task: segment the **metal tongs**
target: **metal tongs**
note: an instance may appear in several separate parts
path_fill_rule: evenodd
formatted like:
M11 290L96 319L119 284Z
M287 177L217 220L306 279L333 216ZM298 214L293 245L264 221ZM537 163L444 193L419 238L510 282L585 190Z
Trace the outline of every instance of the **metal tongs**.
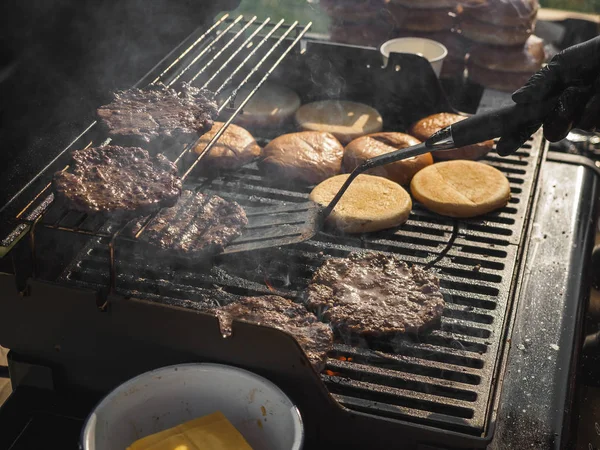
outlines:
M542 122L546 115L552 111L557 101L555 97L541 103L517 104L470 117L437 132L425 142L411 147L397 150L368 160L356 167L330 203L324 208L310 202L290 205L283 207L261 207L247 211L249 224L244 234L225 249L224 254L292 244L310 239L322 228L326 220L356 177L370 169L431 152L450 150L467 146L515 133L529 125Z

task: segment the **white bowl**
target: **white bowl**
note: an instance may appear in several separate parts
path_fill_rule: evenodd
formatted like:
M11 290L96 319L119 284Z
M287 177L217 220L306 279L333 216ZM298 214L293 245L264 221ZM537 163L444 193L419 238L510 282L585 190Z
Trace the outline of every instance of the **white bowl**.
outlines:
M388 60L390 53L401 53L416 54L423 57L429 61L435 73L439 77L442 68L443 62L448 53L447 47L438 42L430 39L407 37L392 39L387 41L381 45L380 50L383 57L384 65L387 65Z
M138 439L220 410L254 449L297 450L302 448L304 436L302 420L298 409L278 387L262 377L242 369L218 364L183 364L158 369L140 375L122 384L105 397L88 417L81 436L81 449L86 450L124 450Z

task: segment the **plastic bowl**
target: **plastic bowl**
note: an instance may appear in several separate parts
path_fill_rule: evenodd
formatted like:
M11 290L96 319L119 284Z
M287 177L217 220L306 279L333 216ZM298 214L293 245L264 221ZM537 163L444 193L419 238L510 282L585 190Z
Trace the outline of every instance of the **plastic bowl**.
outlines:
M87 419L82 432L80 447L85 450L124 450L138 439L220 410L254 449L297 450L302 448L304 437L302 420L298 409L278 387L262 377L242 369L218 364L182 364L158 369L139 375L116 388L101 401Z
M428 60L437 76L439 77L442 68L443 62L448 53L447 47L438 42L430 39L411 37L391 39L381 45L380 50L383 57L384 64L386 66L390 53L401 53L416 54Z

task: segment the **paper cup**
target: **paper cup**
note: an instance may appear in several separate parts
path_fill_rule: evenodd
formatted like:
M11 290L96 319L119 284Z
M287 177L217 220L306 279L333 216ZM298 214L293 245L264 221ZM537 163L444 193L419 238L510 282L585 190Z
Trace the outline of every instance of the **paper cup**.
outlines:
M430 39L407 37L392 39L387 41L381 45L380 50L383 57L384 65L387 65L388 60L390 53L399 53L416 54L423 57L429 61L436 75L439 77L442 68L443 62L448 53L447 48L440 43Z

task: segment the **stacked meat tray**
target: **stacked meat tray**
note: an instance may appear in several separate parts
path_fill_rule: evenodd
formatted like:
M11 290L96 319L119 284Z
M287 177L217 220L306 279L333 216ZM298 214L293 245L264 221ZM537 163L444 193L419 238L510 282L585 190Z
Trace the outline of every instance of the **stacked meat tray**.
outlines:
M378 47L388 39L399 37L419 37L431 39L441 43L447 48L448 54L443 64L441 78L461 78L468 66L468 76L470 80L483 86L507 92L511 92L522 86L533 73L540 69L545 60L544 42L533 34L539 5L538 0L434 0L418 1L390 0L383 4L364 1L351 3L333 0L320 3L332 18L331 39L337 42ZM341 11L349 12L356 11L358 16L368 18L366 24L360 21L347 25L341 18L345 16ZM373 12L365 15L365 9Z
M242 252L240 243L265 242L301 221L304 205L326 206L355 167L367 159L423 142L433 133L466 117L451 108L430 65L424 59L392 54L389 67L382 67L379 51L303 40L310 25L225 17L193 35L133 88L115 92L111 101L97 109L97 121L1 210L9 220L3 245L11 256L12 276L0 281L30 300L0 303L0 333L15 354L33 355L41 344L42 360L59 368L53 383L103 392L146 369L183 361L214 361L246 367L274 380L299 404L310 442L360 442L375 449L390 437L404 432L407 444L430 442L473 448L489 444L499 400L496 389L505 354L504 340L516 288L513 278L523 261L544 144L539 133L512 157L499 158L491 142L396 162L359 176L314 236ZM7 317L17 318L32 307L37 310L24 335L7 333ZM382 5L360 6L356 17L378 12ZM324 8L335 8L334 2L321 2ZM411 11L411 3L393 5Z

